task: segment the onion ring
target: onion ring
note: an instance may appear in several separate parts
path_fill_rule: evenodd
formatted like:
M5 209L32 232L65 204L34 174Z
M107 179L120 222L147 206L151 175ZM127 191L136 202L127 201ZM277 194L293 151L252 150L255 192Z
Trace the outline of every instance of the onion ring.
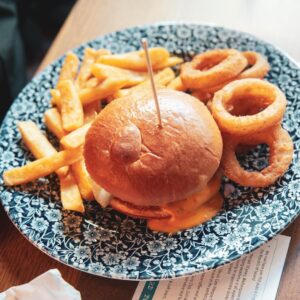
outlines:
M200 91L203 93L214 93L218 91L231 82L231 81L240 79L251 78L259 78L263 79L266 75L270 69L270 66L268 62L264 56L256 52L250 51L246 51L241 53L246 57L248 64L246 69L240 73L237 77L230 79L231 80L225 82L203 90Z
M262 131L279 123L281 120L285 111L286 103L286 98L279 88L272 84L260 79L241 79L230 83L221 90L215 93L212 103L212 114L218 124L221 131L236 135L244 135L254 133L258 131ZM252 101L260 102L263 110L253 115L237 116L233 115L230 111L231 110L242 101L246 101L251 104Z
M239 75L237 79L252 78L264 78L270 69L270 66L266 58L262 55L256 52L252 51L246 51L242 53L246 58L247 59L249 68L245 70Z
M252 115L256 114L264 109L266 104L265 103L261 103L261 98L253 98L251 102L243 101L239 101L241 102L237 104L239 105L232 106L232 107L230 111L231 114L237 116L241 116ZM209 99L206 103L206 105L210 112L212 112L212 99Z
M206 103L211 100L212 100L213 96L213 94L205 92L204 92L201 90L196 90L192 92L191 95L192 96L200 100L201 102Z
M224 145L222 163L224 174L230 179L243 186L256 187L266 187L272 184L287 171L293 157L293 143L291 138L287 131L285 131L281 126L277 126L267 131L257 133L250 136L240 137L239 138L228 135L224 135ZM237 159L236 154L236 149L238 145L257 145L259 144L267 144L270 149L269 165L259 172L251 172L242 168Z
M188 88L195 89L203 89L211 87L227 81L237 76L247 65L247 59L239 51L232 49L218 49L205 52L195 56L191 62L188 62L182 65L181 70L180 76L184 85Z

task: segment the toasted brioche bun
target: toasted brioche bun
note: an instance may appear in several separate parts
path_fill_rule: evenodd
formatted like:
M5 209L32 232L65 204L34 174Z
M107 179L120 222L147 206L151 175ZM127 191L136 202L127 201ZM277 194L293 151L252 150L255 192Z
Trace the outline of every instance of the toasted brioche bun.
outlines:
M157 115L153 98L151 94L141 96L140 98L126 97L115 100L103 109L90 128L87 134L84 149L84 156L88 172L94 181L116 197L133 204L144 206L158 206L185 198L202 189L212 177L219 166L222 153L222 140L220 132L214 120L204 104L197 99L185 93L164 89L158 91L159 102L162 119L162 128L157 127Z

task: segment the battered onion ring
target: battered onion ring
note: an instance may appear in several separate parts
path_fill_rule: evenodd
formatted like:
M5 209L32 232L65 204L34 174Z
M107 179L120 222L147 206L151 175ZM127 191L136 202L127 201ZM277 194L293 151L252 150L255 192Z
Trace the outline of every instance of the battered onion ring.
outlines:
M247 60L247 68L234 78L230 79L230 80L212 87L211 87L200 91L203 93L214 93L218 91L231 82L231 81L240 79L251 78L264 78L270 69L270 66L268 62L264 56L256 52L250 51L241 52L245 57Z
M272 84L260 79L241 79L230 83L221 90L215 93L212 104L212 114L218 124L221 131L236 135L245 135L254 133L258 131L262 131L280 122L285 111L286 103L286 98L279 88ZM230 113L230 110L234 107L236 102L245 101L251 103L254 99L256 103L259 99L264 109L256 114L243 116L236 116Z
M243 186L256 187L265 187L272 184L287 171L293 157L293 142L287 131L279 126L278 126L266 131L257 133L250 136L237 138L229 135L224 135L224 145L222 163L224 174L233 181ZM251 172L242 168L237 159L236 154L236 149L238 145L257 145L259 144L267 144L270 150L269 165L259 172Z
M245 70L239 75L237 79L252 78L264 78L270 69L270 66L266 58L262 55L256 52L250 51L246 51L242 53L246 58L248 62L248 66L252 66L251 67Z
M252 101L239 101L241 102L237 104L239 105L231 106L233 107L229 110L232 115L239 116L253 115L258 113L267 107L265 103L261 103L261 99L259 98L253 98ZM211 99L206 102L206 105L210 112L212 112L212 99Z
M227 81L237 76L247 65L247 59L239 51L232 49L218 49L205 52L195 56L191 62L188 62L182 65L181 70L180 76L184 85L188 88L195 89L203 89L211 87Z
M206 103L211 100L212 100L213 96L213 94L201 91L202 90L196 90L191 93L192 96L200 100L201 102Z

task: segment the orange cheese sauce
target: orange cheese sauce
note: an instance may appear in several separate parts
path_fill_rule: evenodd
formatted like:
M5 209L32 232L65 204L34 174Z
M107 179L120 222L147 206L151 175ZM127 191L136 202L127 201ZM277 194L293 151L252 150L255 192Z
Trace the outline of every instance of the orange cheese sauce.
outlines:
M150 229L154 231L169 233L175 233L178 231L196 226L209 220L217 214L221 210L223 203L223 199L220 193L217 193L208 201L201 205L196 208L191 205L186 206L183 211L179 211L175 204L175 208L169 207L168 210L172 213L172 217L167 219L154 219L148 220L147 224Z
M199 208L202 205L212 198L219 190L221 185L221 177L219 173L216 173L213 178L209 181L205 188L203 189L199 192L185 199L181 200L161 206L161 209L171 213L173 215L177 215L181 216L186 213L192 212Z

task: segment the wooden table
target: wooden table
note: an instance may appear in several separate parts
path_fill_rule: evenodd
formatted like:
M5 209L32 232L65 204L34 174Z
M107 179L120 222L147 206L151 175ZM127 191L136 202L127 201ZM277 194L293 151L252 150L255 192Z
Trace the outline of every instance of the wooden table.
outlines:
M199 0L138 0L117 0L80 0L74 7L69 16L39 68L41 70L59 56L68 50L82 43L99 35L130 26L160 21L172 20L206 22L213 23L250 32L278 46L300 61L300 30L299 21L300 1L286 0L269 0L259 1L235 0L223 1L211 0L207 1ZM66 266L50 258L30 244L17 230L12 224L1 207L0 212L0 292L12 286L21 284L30 280L51 268L58 268L66 280L81 292L83 299L91 300L96 299L131 299L137 283L133 282L113 280L94 276L81 272ZM277 299L300 299L300 217L283 233L292 237L291 242L279 288Z

